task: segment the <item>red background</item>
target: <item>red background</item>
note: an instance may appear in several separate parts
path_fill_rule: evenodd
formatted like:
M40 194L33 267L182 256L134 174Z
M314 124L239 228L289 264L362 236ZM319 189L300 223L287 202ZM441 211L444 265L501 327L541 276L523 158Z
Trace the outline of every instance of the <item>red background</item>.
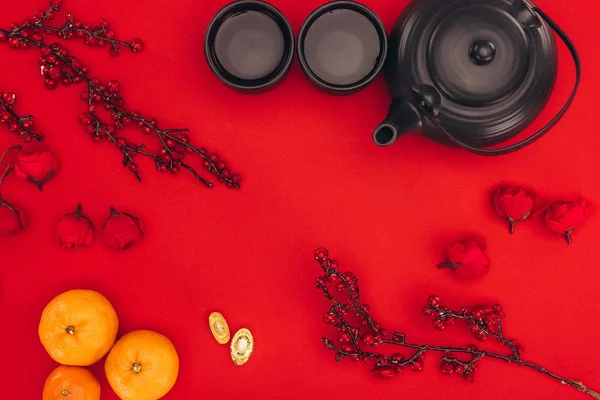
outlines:
M90 49L79 43L67 44L101 79L120 79L128 105L158 119L165 126L190 128L193 141L218 151L244 178L242 190L206 189L186 173L176 178L159 175L148 160L141 161L142 185L120 166L121 156L109 144L93 144L76 120L85 107L78 97L81 88L44 90L35 50L20 52L0 47L0 89L18 93L17 112L31 113L62 161L62 169L41 194L33 186L11 176L6 182L2 193L26 212L29 226L25 234L0 241L2 367L0 398L38 399L45 379L55 365L38 342L37 325L45 303L67 289L88 288L100 291L113 303L120 317L120 334L137 329L154 329L170 337L182 359L179 380L167 399L227 398L406 398L581 399L585 396L535 372L491 360L483 360L475 384L439 374L439 356L430 353L423 373L408 372L392 381L375 381L364 366L333 362L333 354L323 349L320 336L335 337L321 321L328 304L313 285L320 270L312 258L313 249L322 244L361 280L362 294L384 326L404 330L414 342L467 344L473 339L457 328L439 334L419 312L428 294L436 292L453 308L485 301L501 301L507 310L506 333L524 343L527 358L599 390L600 304L597 290L600 224L597 215L574 234L574 244L568 247L560 236L545 231L540 220L520 224L514 237L507 234L505 224L491 213L486 192L498 181L513 181L531 186L552 199L579 194L600 202L600 139L596 129L600 63L597 48L599 4L594 0L540 0L538 4L570 34L580 51L583 64L582 87L568 115L544 139L524 151L498 158L485 158L441 146L414 134L383 150L372 143L371 131L387 111L388 98L382 77L361 93L339 99L313 89L295 62L289 77L275 91L253 97L233 92L211 75L202 54L203 33L211 17L226 1L87 0L67 2L65 9L92 23L107 16L120 38L142 37L148 46L145 53L111 58L105 49ZM87 251L68 252L58 248L53 231L57 220L80 202L99 228L111 205L140 216L148 233L139 246L120 254L108 251L98 239ZM486 236L493 264L488 276L479 283L463 283L436 269L446 243L468 231ZM256 338L255 352L248 364L237 368L230 360L228 347L216 344L207 326L207 315L215 309L224 313L232 330L247 326ZM573 81L573 67L566 51L561 46L559 82L545 118L558 109ZM289 18L296 32L307 15L322 1L272 0ZM42 0L4 3L0 23L5 28L45 5ZM367 0L389 29L408 1ZM92 368L103 384L103 399L117 399L104 378L102 362ZM2 127L0 142L2 149L18 140ZM132 127L127 137L141 141L141 133Z

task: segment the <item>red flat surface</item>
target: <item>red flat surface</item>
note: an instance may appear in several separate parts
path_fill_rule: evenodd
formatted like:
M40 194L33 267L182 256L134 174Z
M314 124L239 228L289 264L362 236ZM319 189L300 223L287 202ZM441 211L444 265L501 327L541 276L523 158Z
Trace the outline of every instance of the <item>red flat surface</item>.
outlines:
M370 132L386 112L388 100L382 77L360 94L337 99L319 92L303 77L297 63L280 88L257 97L232 92L211 75L201 52L205 26L225 1L86 0L67 2L66 9L93 23L106 16L122 38L143 37L148 47L144 53L111 59L106 50L90 49L79 43L67 44L101 79L120 79L128 104L170 127L190 127L192 140L216 150L245 177L242 190L206 189L187 175L162 177L147 160L140 161L144 182L140 185L119 165L121 158L113 146L92 143L76 121L84 108L77 87L49 93L43 87L35 50L17 52L0 46L0 89L19 94L18 112L31 113L62 161L62 171L42 192L12 176L2 192L28 213L29 229L20 236L0 241L2 372L0 376L0 399L38 399L45 379L55 365L38 342L37 327L43 306L60 292L75 288L94 288L110 298L120 317L120 334L137 329L154 329L172 338L182 362L178 383L166 399L232 398L393 398L585 399L583 395L537 373L496 361L483 359L475 384L440 375L438 355L429 354L423 373L408 372L393 381L375 381L366 368L346 362L337 364L320 343L321 335L335 336L321 321L328 304L313 285L319 270L311 254L321 244L361 279L362 294L384 326L404 330L414 342L469 344L473 340L458 328L437 334L419 311L429 293L437 293L453 308L485 301L501 301L507 310L506 333L523 343L527 358L600 390L598 369L600 300L598 296L600 216L596 216L575 233L573 246L545 230L539 220L521 224L513 237L490 211L486 193L494 183L507 180L531 186L552 198L578 193L600 202L600 172L597 100L600 60L597 49L599 3L594 0L540 0L539 5L569 33L581 52L583 75L581 90L568 114L548 136L527 150L499 158L483 158L438 145L416 135L403 138L385 150L373 145ZM88 251L66 252L57 247L53 231L56 221L81 201L98 228L112 205L140 216L148 232L141 245L119 255L109 251L97 240ZM493 267L485 280L472 284L456 281L434 267L441 260L444 244L466 231L486 235ZM238 368L231 362L228 347L216 344L207 327L207 315L215 309L224 313L232 330L248 327L256 339L255 352L248 364ZM43 0L3 3L0 25L6 27L45 6ZM546 118L560 106L572 83L573 68L566 52L561 48L559 81ZM303 19L322 2L273 0L298 31ZM366 0L390 28L407 1ZM117 399L104 378L102 362L92 368L103 384L103 399ZM1 127L0 148L17 142L16 138ZM127 137L141 142L141 133L132 128Z

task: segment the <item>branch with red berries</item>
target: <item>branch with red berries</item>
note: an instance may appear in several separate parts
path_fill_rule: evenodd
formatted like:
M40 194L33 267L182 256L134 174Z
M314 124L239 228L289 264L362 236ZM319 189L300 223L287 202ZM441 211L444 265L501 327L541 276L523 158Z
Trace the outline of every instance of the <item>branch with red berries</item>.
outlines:
M459 312L452 311L441 303L439 297L432 295L422 310L422 314L433 317L432 326L441 331L462 321L478 341L495 340L508 348L507 355L480 349L476 346L456 347L447 347L407 342L407 335L399 332L390 333L375 320L368 305L360 301L358 280L352 272L340 272L338 261L329 258L327 249L320 248L315 251L315 258L323 270L323 275L317 278L316 286L332 304L324 316L324 322L337 328L338 335L337 343L327 338L321 339L325 347L334 351L336 362L346 358L372 365L371 375L380 378L389 379L403 372L405 366L416 372L423 370L425 353L441 353L440 364L441 372L446 375L457 375L467 380L473 381L480 362L484 359L493 359L500 360L536 371L589 395L596 399L600 399L600 393L586 387L583 383L563 377L522 358L523 349L516 341L506 338L502 324L505 314L502 306L498 304L478 306L470 310L464 308ZM407 350L408 354L397 352L386 354L379 350L381 345L390 345Z
M9 131L18 135L25 143L29 143L33 139L34 139L40 142L44 140L45 136L42 132L32 132L33 124L33 117L30 115L20 116L13 110L13 106L16 102L16 94L8 92L3 93L0 90L0 122L7 125Z
M85 130L95 142L107 141L117 148L123 157L122 164L141 181L138 165L136 161L136 157L146 157L151 159L159 172L177 174L184 168L205 185L212 188L212 183L201 175L186 159L193 156L198 158L203 169L229 188L240 188L241 176L232 172L218 154L209 152L203 147L198 147L192 144L187 129L162 129L155 118L144 117L140 112L127 109L121 93L121 84L115 80L104 82L99 78L91 76L88 67L82 64L78 58L70 55L68 50L58 43L45 44L45 36L54 35L61 40L81 39L90 46L104 47L109 46L111 55L118 56L120 48L126 48L134 52L142 52L144 45L140 38L128 42L117 39L107 20L102 20L98 26L92 26L76 19L72 13L66 13L66 22L58 28L47 23L53 19L62 6L62 0L51 0L49 10L37 10L33 19L13 24L9 30L0 29L0 42L6 42L12 48L17 49L40 48L41 54L38 60L46 89L52 90L73 84L83 83L88 87L79 95L86 105L86 112L80 115L79 120ZM153 148L128 140L121 132L129 125L135 125L145 135L150 135L156 138L157 146Z

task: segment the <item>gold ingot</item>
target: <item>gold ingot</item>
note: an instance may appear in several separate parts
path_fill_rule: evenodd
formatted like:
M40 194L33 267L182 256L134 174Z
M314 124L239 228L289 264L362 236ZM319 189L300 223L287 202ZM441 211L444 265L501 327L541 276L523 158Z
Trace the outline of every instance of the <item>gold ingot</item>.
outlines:
M230 351L233 362L237 365L242 365L247 362L252 354L254 345L254 341L252 335L248 329L242 328L235 333L231 342L230 347Z
M228 325L221 313L214 312L209 315L209 325L212 333L214 337L219 344L225 344L229 342L230 338L230 333Z

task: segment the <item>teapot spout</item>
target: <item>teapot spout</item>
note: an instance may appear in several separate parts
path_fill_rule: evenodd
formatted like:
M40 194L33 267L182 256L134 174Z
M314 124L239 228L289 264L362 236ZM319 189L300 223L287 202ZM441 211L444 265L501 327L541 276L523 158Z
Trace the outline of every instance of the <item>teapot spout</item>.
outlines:
M418 128L421 123L421 117L419 111L409 102L403 99L399 99L392 102L385 120L376 128L373 134L373 139L376 144L383 147L391 145L402 135L411 129Z

